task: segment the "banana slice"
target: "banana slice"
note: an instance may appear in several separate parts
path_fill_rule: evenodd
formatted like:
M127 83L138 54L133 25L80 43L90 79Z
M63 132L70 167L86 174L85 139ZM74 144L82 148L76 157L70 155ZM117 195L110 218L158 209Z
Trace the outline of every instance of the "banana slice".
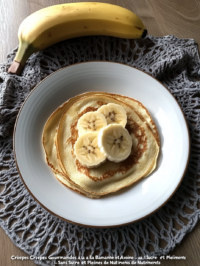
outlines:
M81 164L89 168L96 167L103 163L106 159L106 155L102 154L99 147L98 146L98 132L89 132L82 134L77 140L74 146L74 150L76 157Z
M105 116L108 125L114 123L122 125L124 128L127 122L127 118L126 111L125 112L124 108L117 104L112 103L108 103L110 104L104 105L97 110L97 111L101 113Z
M132 146L132 140L130 135L126 128L125 129L122 125L116 124L111 124L106 127L100 130L98 137L98 145L102 154L104 154L108 159L108 160L116 162L120 162L124 160L130 155Z
M79 136L87 132L92 132L99 131L99 130L107 125L107 122L104 116L104 115L99 112L95 111L96 112L88 112L82 116L80 118L78 121L77 126L79 134Z

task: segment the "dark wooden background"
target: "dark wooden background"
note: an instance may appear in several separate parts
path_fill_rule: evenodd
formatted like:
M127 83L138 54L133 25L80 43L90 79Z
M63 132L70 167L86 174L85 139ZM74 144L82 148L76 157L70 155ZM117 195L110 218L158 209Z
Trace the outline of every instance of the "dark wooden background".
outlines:
M180 38L192 38L200 45L200 1L198 0L147 0L98 0L98 2L105 2L119 5L129 9L139 16L147 27L149 34L156 36L175 35ZM71 2L85 2L81 0L64 0L0 0L0 38L1 42L0 49L0 63L5 62L7 53L8 53L18 45L17 33L20 22L30 14L44 7L56 4ZM186 256L186 260L163 260L161 264L163 266L196 266L200 265L200 223L199 221L193 231L185 236L182 242L169 255ZM36 265L31 261L11 260L11 255L26 256L26 254L14 245L4 231L0 227L0 266L30 266Z

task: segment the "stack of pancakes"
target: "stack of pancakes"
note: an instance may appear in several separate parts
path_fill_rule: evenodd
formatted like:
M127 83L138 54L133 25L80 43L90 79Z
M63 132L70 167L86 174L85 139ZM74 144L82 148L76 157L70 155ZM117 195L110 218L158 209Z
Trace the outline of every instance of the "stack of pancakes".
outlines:
M147 109L139 102L131 98L119 95L102 92L90 92L75 96L62 105L50 116L45 125L42 139L46 157L46 161L59 181L69 188L91 198L98 198L103 195L114 192L131 185L140 179L149 175L156 167L160 146L160 142L157 129ZM113 162L108 160L104 163L96 168L88 168L82 165L76 158L74 151L74 145L78 138L78 133L77 124L80 117L86 113L92 111L96 111L99 107L109 103L114 103L123 107L127 115L127 121L126 128L131 136L133 145L130 156L125 160L119 163Z

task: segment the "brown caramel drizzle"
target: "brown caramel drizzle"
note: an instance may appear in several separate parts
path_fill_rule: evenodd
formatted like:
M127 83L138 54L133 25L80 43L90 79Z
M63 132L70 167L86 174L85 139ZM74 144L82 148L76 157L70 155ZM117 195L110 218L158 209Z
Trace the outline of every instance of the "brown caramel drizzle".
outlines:
M77 119L76 124L78 123L78 120L81 116L82 116L86 113L89 112L93 112L97 110L99 108L90 107L88 107L78 115L78 119Z
M106 102L98 101L97 102L97 103L100 107L104 105L108 105L107 104Z
M128 158L132 155L133 155L133 159L134 163L138 163L139 160L147 149L147 140L145 135L145 131L143 127L141 127L135 122L129 118L127 123L126 128L128 130L129 134L135 134L133 135L137 138L138 142L137 146L135 150L132 147L132 151L131 154ZM140 148L140 145L143 145L143 148ZM142 134L139 134L139 130L140 132Z

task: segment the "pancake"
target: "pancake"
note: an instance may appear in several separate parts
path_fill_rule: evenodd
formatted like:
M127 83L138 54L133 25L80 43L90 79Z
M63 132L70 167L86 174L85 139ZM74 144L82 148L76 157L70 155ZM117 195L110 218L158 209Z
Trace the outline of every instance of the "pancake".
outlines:
M88 197L91 198L96 199L94 198L98 198L101 197L93 194L91 194L89 193L83 190L83 189L72 182L65 176L62 174L54 172L55 176L58 180L59 181L64 185L69 188L76 192L78 192L78 193Z
M60 119L62 115L69 106L74 102L81 97L83 95L79 95L75 97L70 99L56 109L53 113L49 118L46 123L43 131L43 135L42 139L43 145L45 151L46 159L47 164L49 165L53 172L55 176L62 184L75 191L81 194L91 198L99 198L99 196L96 196L85 191L74 183L63 173L61 169L58 161L56 148L55 143L55 138Z
M141 120L145 121L147 125L151 131L159 147L160 143L159 136L155 124L147 110L141 103L131 98L124 96L102 92L89 92L77 96L71 99L70 99L54 111L54 112L49 118L44 128L43 135L43 144L46 156L46 160L48 165L50 166L54 173L57 179L66 186L88 197L94 198L98 196L93 193L86 192L86 191L70 179L62 169L59 162L57 154L56 145L55 147L56 134L57 130L61 117L66 110L75 102L79 99L91 95L97 97L100 95L108 95L115 98L115 99L119 99L126 103L128 103L137 113ZM155 158L154 162L148 172L143 176L145 177L149 175L156 167L157 158Z
M119 96L106 93L92 93L92 95L86 93L79 98L74 99L69 105L63 105L63 114L60 120L56 139L54 134L56 133L55 126L56 122L54 125L54 133L51 137L51 148L53 161L52 158L46 160L54 162L53 168L56 168L64 178L68 178L76 186L93 195L99 196L114 192L124 187L129 186L144 177L150 174L155 168L159 150L160 141L156 127L147 110L138 102L132 99L118 95ZM118 163L107 161L99 167L90 169L81 165L74 155L74 144L78 138L77 123L79 118L84 114L90 111L95 111L101 106L108 103L114 103L118 104L124 108L128 116L127 129L132 137L133 145L131 154L125 161ZM52 143L52 138L55 138L57 155L55 155L55 144ZM59 117L61 110L53 116ZM46 135L50 137L49 132ZM48 149L46 149L47 153L49 154Z

